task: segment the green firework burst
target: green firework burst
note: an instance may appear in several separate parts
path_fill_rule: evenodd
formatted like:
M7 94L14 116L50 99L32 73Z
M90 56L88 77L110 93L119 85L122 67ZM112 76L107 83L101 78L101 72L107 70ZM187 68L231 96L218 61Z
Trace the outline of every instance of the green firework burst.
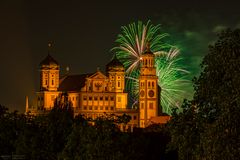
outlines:
M179 51L176 49L172 49L175 47L164 42L164 38L170 35L166 33L161 34L160 29L160 25L153 25L149 20L146 25L139 21L138 23L132 23L127 26L122 26L122 33L118 35L117 42L118 46L113 49L116 53L118 59L124 64L126 71L126 90L128 90L130 94L130 100L132 104L136 104L138 100L138 78L140 74L139 70L140 58L142 54L145 50L146 43L149 42L151 50L155 55L155 63L157 71L158 83L161 88L161 104L163 108L163 111L170 114L171 112L171 107L174 107L180 105L182 99L185 94L183 89L185 85L190 82L184 78L188 72L180 67L182 66L178 64L181 59L179 58Z

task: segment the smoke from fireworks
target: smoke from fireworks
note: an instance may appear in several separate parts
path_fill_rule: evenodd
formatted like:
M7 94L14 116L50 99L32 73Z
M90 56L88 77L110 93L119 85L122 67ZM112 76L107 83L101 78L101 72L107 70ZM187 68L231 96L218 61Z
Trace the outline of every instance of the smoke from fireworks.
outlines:
M161 104L163 108L163 111L170 114L171 112L171 107L179 106L186 93L185 92L184 87L189 84L189 81L184 78L188 72L182 68L179 62L182 58L179 58L179 50L168 44L162 40L169 35L166 33L160 33L160 25L153 25L149 20L145 26L140 20L137 24L133 23L122 27L122 33L118 35L118 37L116 41L119 46L116 47L112 50L115 50L117 57L124 65L126 69L126 89L130 92L130 96L133 105L137 103L138 99L138 78L140 74L139 70L140 58L142 54L145 50L146 43L149 42L151 50L155 55L155 64L157 72L158 80L158 84L161 88Z

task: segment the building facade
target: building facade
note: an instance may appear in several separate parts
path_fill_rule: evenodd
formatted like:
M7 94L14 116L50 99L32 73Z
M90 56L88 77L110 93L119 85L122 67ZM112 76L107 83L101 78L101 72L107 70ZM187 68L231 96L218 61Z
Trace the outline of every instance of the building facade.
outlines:
M128 124L127 128L131 129L135 127L139 127L143 128L146 127L150 119L158 116L159 110L159 89L157 81L156 70L154 64L154 54L151 52L149 47L145 47L148 48L141 58L141 65L139 81L139 107L135 109L128 107L128 94L125 89L125 70L123 65L115 56L106 66L106 75L98 69L96 72L88 74L68 75L60 76L60 66L54 58L48 54L46 58L40 63L40 90L36 93L36 97L32 105L28 105L28 100L26 100L26 112L34 115L43 114L50 110L54 107L54 103L56 99L61 93L68 93L68 99L71 103L74 110L75 115L81 114L88 118L94 119L105 114L121 115L126 114L132 118Z

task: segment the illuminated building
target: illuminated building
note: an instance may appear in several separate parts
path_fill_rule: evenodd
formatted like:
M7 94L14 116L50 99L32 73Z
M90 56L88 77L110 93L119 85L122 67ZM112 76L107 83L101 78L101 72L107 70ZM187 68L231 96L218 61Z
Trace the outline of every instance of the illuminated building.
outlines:
M127 128L131 129L134 127L146 127L149 120L153 117L157 117L159 105L158 96L159 98L158 92L156 70L154 66L154 54L148 49L142 56L141 64L140 85L140 95L139 99L140 105L139 109L128 108L128 94L125 90L125 72L123 64L115 57L106 65L106 75L98 69L96 72L88 74L68 75L60 76L60 66L56 60L49 54L47 56L40 64L40 90L36 94L36 98L32 106L28 106L28 100L26 100L26 112L34 115L46 113L53 108L55 100L63 93L68 93L68 99L71 103L74 110L74 115L81 114L88 118L94 119L99 116L106 114L123 115L124 113L131 116L131 120L128 124Z
M148 45L147 48L144 54L142 54L141 59L141 64L139 82L140 93L139 96L139 100L140 108L139 106L140 120L140 127L144 128L148 122L151 118L152 117L157 117L158 115L158 111L159 107L158 98L159 97L158 92L158 85L157 80L158 82L158 78L156 75L156 69L154 65L154 54L150 51L150 47Z

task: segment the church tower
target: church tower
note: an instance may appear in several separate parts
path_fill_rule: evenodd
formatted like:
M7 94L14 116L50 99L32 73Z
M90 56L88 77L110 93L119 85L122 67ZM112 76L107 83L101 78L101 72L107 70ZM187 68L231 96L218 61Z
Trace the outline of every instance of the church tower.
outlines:
M113 58L108 64L107 63L106 70L107 74L109 78L109 82L108 89L109 93L113 93L114 96L115 94L115 98L114 98L116 109L126 109L127 105L127 93L123 91L125 91L125 71L124 66L117 58L115 54Z
M51 56L50 55L49 51L50 53L51 44L48 44L49 49L47 57L40 63L40 91L57 91L59 86L59 65L57 61Z
M116 92L123 93L125 88L125 78L124 74L125 72L123 64L117 59L116 55L114 55L113 59L108 63L106 67L107 68L107 72L110 82L108 83L110 83L109 87L109 91L114 92Z
M139 87L139 101L140 109L139 107L140 117L140 126L141 128L145 128L147 124L151 117L155 117L158 116L158 89L158 78L156 75L156 69L154 65L155 63L154 59L154 55L150 50L150 45L148 44L147 43L146 50L142 55L140 58L141 62L140 63L140 68Z

